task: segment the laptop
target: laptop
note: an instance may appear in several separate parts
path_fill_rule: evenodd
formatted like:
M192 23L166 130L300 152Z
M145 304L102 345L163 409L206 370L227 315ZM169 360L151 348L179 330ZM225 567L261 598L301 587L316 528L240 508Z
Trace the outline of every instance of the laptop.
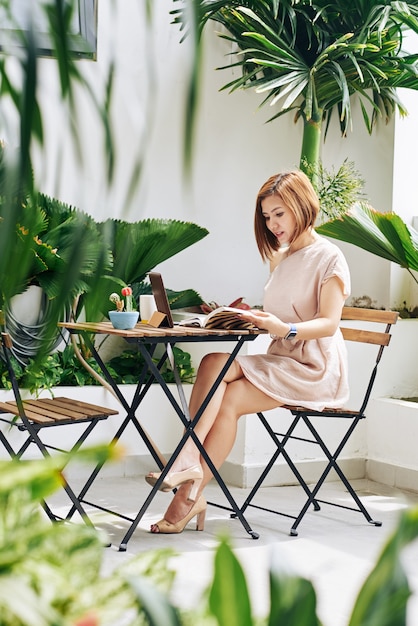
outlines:
M148 275L151 284L152 292L154 297L157 310L166 316L161 325L163 327L173 328L174 326L173 318L163 281L161 274L157 272L149 272Z
M161 274L157 272L149 272L148 276L150 280L152 291L156 305L157 311L165 315L165 318L161 324L161 327L172 328L177 325L192 326L198 327L203 325L201 322L207 318L206 314L187 313L183 311L180 318L180 312L178 315L178 319L173 319L177 314L173 314L171 310L166 291Z

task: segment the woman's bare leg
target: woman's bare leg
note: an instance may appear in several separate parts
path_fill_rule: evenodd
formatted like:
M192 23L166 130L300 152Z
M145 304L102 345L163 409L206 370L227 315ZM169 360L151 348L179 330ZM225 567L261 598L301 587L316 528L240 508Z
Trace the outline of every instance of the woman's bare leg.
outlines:
M196 380L193 387L189 405L189 410L192 421L230 355L223 353L214 353L205 356L200 364ZM216 419L226 390L229 383L243 376L242 371L238 363L233 362L217 389L208 406L199 419L194 431L201 442L204 442ZM200 462L200 453L191 437L186 442L180 454L169 471L172 472L178 472L193 466Z
M228 384L223 399L222 403L215 421L204 441L204 447L215 467L219 469L231 451L236 438L238 420L243 415L270 410L279 407L280 403L264 393L244 377ZM200 458L204 472L204 478L202 484L202 489L213 476L203 458Z
M278 402L266 395L246 379L242 377L225 384L221 403L216 416L204 440L204 448L217 469L222 465L231 450L235 440L238 420L241 415L273 409L281 405ZM173 523L184 518L190 510L193 504L187 499L190 492L190 485L185 484L178 489L164 516L167 521ZM200 493L213 476L205 461L200 457L204 474L199 493ZM151 530L159 531L154 525Z

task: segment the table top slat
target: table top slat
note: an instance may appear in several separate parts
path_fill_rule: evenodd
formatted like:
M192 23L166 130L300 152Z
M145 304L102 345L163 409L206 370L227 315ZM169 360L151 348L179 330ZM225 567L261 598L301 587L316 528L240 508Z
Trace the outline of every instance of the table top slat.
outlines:
M243 330L239 329L208 329L199 327L177 326L170 328L163 327L155 328L147 324L140 322L132 329L128 330L123 330L115 329L110 322L60 322L58 326L70 330L91 332L97 334L106 334L119 336L127 338L144 337L159 337L164 336L169 337L196 336L200 337L211 336L233 336L242 335L265 334L266 331L257 329L251 330L247 329Z

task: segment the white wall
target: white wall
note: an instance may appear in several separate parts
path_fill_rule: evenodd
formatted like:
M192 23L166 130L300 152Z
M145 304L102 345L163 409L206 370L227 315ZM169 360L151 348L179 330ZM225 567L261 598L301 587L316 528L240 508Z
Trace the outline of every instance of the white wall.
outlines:
M399 94L411 114L405 119L397 119L395 123L393 194L393 210L409 225L415 224L415 229L418 229L418 199L414 191L414 183L416 179L416 158L411 158L411 150L410 146L415 145L418 139L418 95L415 91L402 89ZM418 304L418 285L409 275L407 271L395 265L392 269L391 292L391 303L395 305L401 303L405 300L410 307ZM414 272L414 276L418 281L418 272ZM415 45L418 45L418 35L415 39ZM414 216L417 221L413 222Z
M418 321L414 319L400 320L394 328L391 342L382 360L374 393L367 412L367 435L368 452L367 472L369 477L383 483L400 488L418 491L418 464L416 445L418 438L418 403L398 400L394 398L418 398L418 379L416 359L418 340Z

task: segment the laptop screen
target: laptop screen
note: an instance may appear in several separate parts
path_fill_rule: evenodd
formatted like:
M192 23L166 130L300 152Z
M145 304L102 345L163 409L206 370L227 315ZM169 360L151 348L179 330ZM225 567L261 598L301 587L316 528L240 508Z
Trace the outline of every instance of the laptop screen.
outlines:
M165 314L166 318L161 325L166 327L173 328L174 325L170 307L161 274L156 272L149 272L148 275L151 283L152 291L155 301L157 309L161 313Z

